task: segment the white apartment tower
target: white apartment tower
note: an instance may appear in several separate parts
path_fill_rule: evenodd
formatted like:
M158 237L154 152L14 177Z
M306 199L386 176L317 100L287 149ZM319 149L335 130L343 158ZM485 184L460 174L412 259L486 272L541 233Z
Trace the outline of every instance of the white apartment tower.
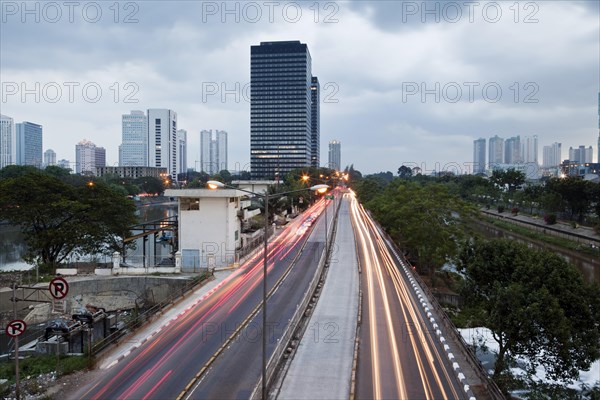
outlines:
M489 164L492 165L502 164L504 161L504 139L496 135L489 139Z
M84 175L95 175L97 148L95 144L88 140L84 139L76 145L76 173Z
M173 110L167 109L148 109L147 114L148 125L147 148L148 166L153 167L160 167L167 168L168 173L173 181L177 180L178 169L177 154L177 114Z
M474 141L473 160L473 174L481 174L485 172L486 168L486 138L480 138Z
M17 142L16 137L16 128L13 119L10 117L0 114L0 169L16 163Z
M559 166L562 162L561 157L562 147L561 143L556 142L548 146L543 146L543 157L542 168L551 168Z
M333 169L337 171L341 171L341 142L337 140L333 140L329 142L329 146L328 161L329 161L328 168Z
M43 165L46 166L52 166L56 165L56 153L51 149L47 149L44 153L44 160Z
M209 175L213 175L222 170L227 170L228 166L227 154L228 140L226 131L216 130L214 138L213 136L212 130L202 130L200 140L200 170L209 174Z
M525 163L533 163L538 166L538 138L536 134L532 136L525 136L521 142L522 149L521 152L521 160Z
M178 173L183 173L187 172L187 131L183 129L179 129L177 132L177 149Z
M148 121L144 111L134 110L127 114L122 114L122 143L119 147L119 166L148 166Z

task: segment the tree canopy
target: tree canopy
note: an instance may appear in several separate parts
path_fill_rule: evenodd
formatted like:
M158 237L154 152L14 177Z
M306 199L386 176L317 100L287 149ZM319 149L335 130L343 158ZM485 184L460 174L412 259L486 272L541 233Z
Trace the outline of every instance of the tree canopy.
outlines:
M482 310L482 324L491 330L494 338L500 347L494 370L494 377L501 385L507 375L510 361L517 356L525 356L527 370L532 373L537 366L543 366L551 379L567 381L578 378L579 370L588 370L592 362L600 357L600 290L598 285L587 285L576 268L552 252L534 250L514 241L502 239L490 241L475 241L464 248L459 267L466 273L463 294L466 305Z
M72 184L45 172L37 170L27 172L21 175L0 179L0 219L21 227L28 248L24 257L27 262L54 269L72 253L87 254L109 253L121 248L121 238L128 233L128 228L136 222L134 203L123 194L101 181L84 184Z

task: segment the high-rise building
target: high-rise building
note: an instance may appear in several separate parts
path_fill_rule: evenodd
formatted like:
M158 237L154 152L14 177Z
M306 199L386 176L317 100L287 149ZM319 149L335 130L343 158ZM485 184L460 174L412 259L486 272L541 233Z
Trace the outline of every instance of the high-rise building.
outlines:
M548 146L543 146L543 159L542 168L551 168L556 167L560 165L562 161L562 157L561 153L562 151L562 147L561 143L556 142Z
M201 146L200 153L200 170L209 174L209 175L213 175L223 170L228 170L227 150L228 144L227 132L225 131L216 130L216 135L214 138L213 135L212 130L202 130L200 141Z
M177 132L177 147L178 155L177 153L178 169L178 173L183 173L187 172L187 131L183 129L179 129Z
M521 152L520 136L515 136L517 137L512 137L505 140L504 163L507 164L517 164L522 163Z
M16 135L16 128L13 119L10 117L0 114L0 169L16 163L17 144Z
M42 126L31 122L16 123L16 137L17 141L16 152L16 164L21 165L29 165L41 168L42 164Z
M307 45L296 41L286 41L282 42L261 42L260 45L251 46L251 118L250 125L251 133L250 154L252 179L272 179L277 175L282 176L293 169L311 166L312 149L311 145L312 131L312 100L311 89L312 83L311 58Z
M148 127L148 137L147 141L148 157L148 166L167 168L168 173L173 181L177 181L177 175L180 171L178 170L177 153L177 113L169 109L148 109L147 113Z
M96 160L98 156L102 157L102 151L97 151L97 148L95 144L88 140L84 139L76 145L76 168L75 172L79 174L86 175L94 175L96 170L97 162Z
M57 161L57 166L66 169L71 170L71 165L70 161L65 159L60 159L62 160Z
M95 167L93 171L95 173L97 167L105 167L106 165L106 152L105 148L101 147L96 147L95 152Z
M521 161L525 163L531 163L538 164L538 138L536 134L532 136L525 136L521 142Z
M486 138L480 138L474 141L473 162L473 174L480 174L485 172L486 166Z
M491 165L502 164L504 161L504 139L496 135L489 139L489 164Z
M600 163L600 91L598 94L598 124L599 132L597 144L597 154L598 154L597 158L597 162Z
M311 79L311 167L320 167L320 85L317 77L313 76Z
M47 149L44 153L44 160L43 164L45 167L48 166L52 166L56 165L56 153L51 149Z
M593 159L593 150L592 146L586 147L583 145L581 145L577 148L569 147L569 161L576 164L591 163Z
M336 140L329 141L329 159L328 168L333 169L337 171L341 171L341 142Z
M148 119L143 111L134 110L127 114L122 114L122 143L119 147L119 166L148 166Z

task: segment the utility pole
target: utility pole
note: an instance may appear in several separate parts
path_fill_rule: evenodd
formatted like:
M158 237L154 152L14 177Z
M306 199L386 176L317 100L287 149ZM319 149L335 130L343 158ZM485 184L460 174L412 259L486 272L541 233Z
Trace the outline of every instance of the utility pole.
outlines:
M20 390L19 367L19 337L18 335L14 337L15 366L15 376L16 374L15 383L16 383L15 394L17 400L20 400ZM17 284L13 282L13 294L12 298L13 304L13 317L15 321L17 318L16 301L16 290Z

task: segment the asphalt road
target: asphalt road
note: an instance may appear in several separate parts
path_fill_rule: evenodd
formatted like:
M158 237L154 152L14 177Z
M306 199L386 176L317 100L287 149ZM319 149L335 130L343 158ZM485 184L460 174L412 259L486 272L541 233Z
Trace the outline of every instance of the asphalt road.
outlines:
M429 324L428 320L395 257L377 229L372 219L354 198L351 205L351 213L357 244L359 260L362 269L361 286L363 291L362 312L362 324L360 332L360 345L358 357L356 395L358 399L391 399L410 400L433 399L461 399L466 398L461 384L457 379L438 339Z
M258 313L215 360L210 359L245 321L262 300L262 251L255 258L239 268L234 274L230 275L221 287L206 299L199 303L121 361L107 370L96 382L69 395L73 399L174 399L209 361L214 361L194 388L190 398L248 398L257 383L261 372L260 365L262 314ZM272 295L267 303L268 327L268 350L270 355L287 322L316 267L317 254L323 249L323 230L324 219L320 218L313 224L317 226L314 233L311 221L323 210L323 200L291 223L269 246L268 278L269 290L285 274L291 262L297 259L288 276ZM315 239L308 241L310 233L315 234Z

